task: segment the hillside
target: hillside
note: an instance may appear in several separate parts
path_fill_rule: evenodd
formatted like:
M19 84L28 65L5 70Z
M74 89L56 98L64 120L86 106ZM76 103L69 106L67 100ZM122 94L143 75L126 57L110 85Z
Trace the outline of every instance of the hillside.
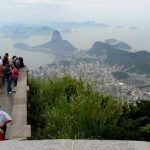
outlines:
M98 41L99 42L95 42L89 51L89 54L99 56L105 55L107 56L106 63L108 63L110 65L114 65L116 64L121 66L122 65L123 65L125 70L130 67L132 68L127 71L129 72L133 72L138 73L149 74L150 72L149 65L150 67L150 53L146 51L132 52L115 48L114 46L104 42Z
M31 124L32 130L32 139L97 139L138 140L150 140L150 101L143 101L132 104L124 100L124 101L119 100L109 95L104 95L96 91L89 83L85 83L82 79L77 80L72 78L68 76L65 76L61 78L45 78L31 79L29 83L30 89L28 93L28 123Z
M29 51L40 51L49 53L53 52L51 53L61 54L66 53L70 53L74 51L75 51L76 47L73 46L69 41L65 40L62 39L60 32L56 31L54 31L52 35L51 40L45 43L39 45L31 46L30 46L26 44L21 42L14 44L15 49L16 48L23 49Z

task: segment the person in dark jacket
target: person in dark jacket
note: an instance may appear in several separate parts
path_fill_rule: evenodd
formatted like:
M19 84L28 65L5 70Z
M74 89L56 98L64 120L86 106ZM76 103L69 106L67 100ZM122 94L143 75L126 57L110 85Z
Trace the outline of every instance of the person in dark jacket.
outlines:
M9 60L9 54L7 53L5 53L3 60L3 64L4 68L6 65L10 63Z
M4 72L4 77L7 83L7 93L11 94L12 92L11 84L12 80L12 75L11 68L9 64L8 63L5 67Z

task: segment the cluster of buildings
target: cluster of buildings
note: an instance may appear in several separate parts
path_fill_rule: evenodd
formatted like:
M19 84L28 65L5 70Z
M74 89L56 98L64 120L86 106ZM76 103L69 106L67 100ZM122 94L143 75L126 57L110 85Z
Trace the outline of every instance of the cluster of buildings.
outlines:
M44 66L39 67L39 69L35 71L29 72L34 76L42 76L47 77L45 76L57 77L61 77L65 75L69 75L73 77L74 78L78 79L80 78L86 82L90 83L97 90L101 92L106 94L110 94L118 98L123 100L125 99L133 101L135 101L143 99L150 99L150 93L148 88L146 86L147 90L139 88L138 89L137 81L130 82L132 81L130 78L126 80L118 80L113 76L113 72L117 71L121 69L121 67L115 66L111 67L104 63L100 62L98 58L97 57L93 58L89 57L88 55L82 54L81 55L77 54L79 55L74 55L67 57L63 60L54 62L55 63Z

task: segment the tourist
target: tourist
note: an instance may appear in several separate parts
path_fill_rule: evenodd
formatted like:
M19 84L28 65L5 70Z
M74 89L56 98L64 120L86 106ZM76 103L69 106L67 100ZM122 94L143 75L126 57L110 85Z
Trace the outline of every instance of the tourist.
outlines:
M1 110L0 111L0 129L1 129L3 134L2 139L3 141L5 138L6 131L7 127L7 124L11 122L12 120L12 118L5 112Z
M20 68L22 68L26 65L24 65L24 61L22 57L19 57L20 63Z
M15 65L18 70L20 69L20 61L18 57L16 57L15 60Z
M0 58L0 65L3 65L3 61L1 55Z
M17 83L19 72L15 65L13 64L11 65L12 79L14 83L14 87L18 86L17 85Z
M7 85L7 93L12 94L11 81L12 83L12 74L11 69L9 64L8 63L5 67L4 72L4 78L6 79Z
M23 68L25 66L23 61L24 61L22 57L13 56L12 58L12 62L18 70L21 68Z
M9 65L9 54L7 53L5 53L3 60L3 64L4 68L8 63Z
M4 65L0 64L0 93L2 93L3 81L4 73L3 66Z
M18 57L14 55L11 60L11 63L14 63L15 62L15 58Z

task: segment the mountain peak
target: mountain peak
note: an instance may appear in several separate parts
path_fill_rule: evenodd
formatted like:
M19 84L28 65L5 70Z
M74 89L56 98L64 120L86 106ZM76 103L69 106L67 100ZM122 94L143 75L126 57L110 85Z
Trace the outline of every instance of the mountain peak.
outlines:
M62 38L60 32L59 32L56 30L55 30L52 35L51 41L53 42L58 41L62 41Z

